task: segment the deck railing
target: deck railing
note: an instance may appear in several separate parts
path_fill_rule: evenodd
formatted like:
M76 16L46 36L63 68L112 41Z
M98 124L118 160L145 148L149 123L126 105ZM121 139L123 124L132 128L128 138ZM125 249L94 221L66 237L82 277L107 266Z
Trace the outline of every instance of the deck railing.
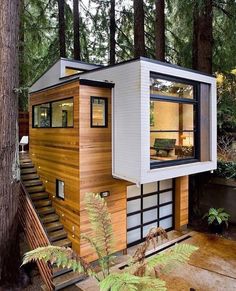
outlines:
M27 191L21 182L20 192L19 211L19 218L25 235L31 249L34 249L38 247L46 246L51 244L46 232L37 214L37 212ZM52 267L48 264L41 261L37 261L38 268L45 284L49 290L54 290L54 287L52 279L53 278Z

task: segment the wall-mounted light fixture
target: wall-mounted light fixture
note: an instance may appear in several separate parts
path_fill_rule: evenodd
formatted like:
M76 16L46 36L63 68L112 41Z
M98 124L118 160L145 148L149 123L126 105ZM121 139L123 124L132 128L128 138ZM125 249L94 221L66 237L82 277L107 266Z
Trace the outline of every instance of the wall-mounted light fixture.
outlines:
M109 196L110 196L110 191L102 191L104 192L100 192L100 196L103 198L105 198Z

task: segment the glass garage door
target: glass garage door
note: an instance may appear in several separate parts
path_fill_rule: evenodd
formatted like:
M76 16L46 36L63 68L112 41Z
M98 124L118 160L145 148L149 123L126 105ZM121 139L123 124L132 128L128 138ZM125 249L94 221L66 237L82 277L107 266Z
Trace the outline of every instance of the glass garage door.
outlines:
M135 185L129 186L127 188L127 242L129 246L139 243L143 241L150 228L160 226L167 230L173 229L174 223L174 180L172 179L162 181L144 184L139 187Z

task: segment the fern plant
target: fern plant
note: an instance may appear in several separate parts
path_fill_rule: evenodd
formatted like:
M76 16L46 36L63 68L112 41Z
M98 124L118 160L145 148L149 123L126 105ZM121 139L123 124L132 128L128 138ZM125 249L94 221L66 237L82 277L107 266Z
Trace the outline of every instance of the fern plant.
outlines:
M108 211L106 201L98 194L88 193L85 198L86 208L91 226L93 237L84 234L80 237L86 240L96 252L98 258L98 262L101 268L101 272L96 272L92 264L88 263L70 248L53 246L41 247L26 253L23 259L23 265L36 260L42 260L58 267L71 268L76 272L92 277L96 279L102 291L117 291L119 290L126 291L153 290L166 291L165 282L159 278L162 271L169 270L178 263L183 263L187 261L193 252L197 250L197 247L185 244L176 245L171 249L167 251L145 259L147 249L148 249L151 243L155 247L159 238L167 238L167 233L161 228L151 228L144 243L138 247L134 255L130 260L128 266L118 273L111 273L110 270L113 258L114 247L114 239L111 221L111 216Z
M222 208L217 208L219 209L214 208L210 208L208 212L203 216L203 219L207 218L208 220L208 224L210 225L214 223L221 225L223 223L225 223L226 227L228 227L228 222L230 215Z

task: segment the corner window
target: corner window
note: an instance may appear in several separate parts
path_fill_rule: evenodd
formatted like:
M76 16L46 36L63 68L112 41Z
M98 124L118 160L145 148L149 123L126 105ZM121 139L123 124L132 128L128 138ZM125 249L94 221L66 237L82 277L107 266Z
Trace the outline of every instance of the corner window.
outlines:
M152 169L162 165L181 163L198 158L198 108L197 87L197 83L187 81L180 79L175 79L160 75L151 74L150 83L150 164Z
M52 127L72 127L73 125L73 99L71 98L69 99L63 100L55 102L52 102Z
M107 127L108 123L108 102L107 98L97 97L91 97L91 127Z
M59 199L60 198L64 200L65 195L64 194L64 181L63 181L56 179L56 195Z
M32 124L33 128L64 128L73 127L73 115L74 107L73 98L69 98L58 101L55 101L43 104L33 106L32 111L32 119L33 117Z

